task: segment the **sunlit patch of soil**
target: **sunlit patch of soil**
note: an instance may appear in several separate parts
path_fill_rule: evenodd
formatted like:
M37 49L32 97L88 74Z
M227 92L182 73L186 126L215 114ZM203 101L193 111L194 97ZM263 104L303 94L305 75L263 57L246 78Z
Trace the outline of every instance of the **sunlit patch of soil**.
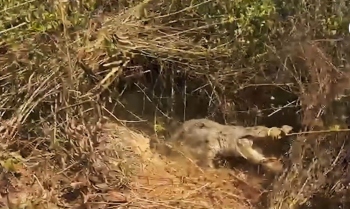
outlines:
M254 208L255 203L257 202L263 190L261 185L263 181L261 177L246 174L241 171L237 171L225 169L202 169L186 159L179 157L171 161L165 158L153 158L153 160L157 159L158 163L154 164L150 161L145 164L144 168L140 174L136 176L132 185L133 192L130 198L135 200L135 207L143 207L147 204L147 208L243 208Z
M113 181L120 181L120 176L109 177L105 183L95 183L91 181L91 175L101 175L105 173L83 173L95 168L84 169L75 173L67 173L65 169L54 167L55 163L50 153L45 154L40 152L34 160L24 159L25 165L14 168L21 176L16 176L12 173L2 171L0 177L0 208L80 208L85 207L102 209L103 208L172 208L185 209L189 208L198 209L212 208L219 209L230 209L234 208L245 209L253 208L258 201L263 191L262 187L263 179L260 175L253 175L240 169L201 169L188 159L181 157L166 158L150 150L150 139L125 127L114 124L105 125L103 137L106 142L95 148L96 160L110 159L101 163L111 166L112 158L116 158L111 150L122 152L119 147L128 147L128 152L134 152L136 155L121 155L129 159L123 159L137 167L128 181L127 188L121 190L113 186Z

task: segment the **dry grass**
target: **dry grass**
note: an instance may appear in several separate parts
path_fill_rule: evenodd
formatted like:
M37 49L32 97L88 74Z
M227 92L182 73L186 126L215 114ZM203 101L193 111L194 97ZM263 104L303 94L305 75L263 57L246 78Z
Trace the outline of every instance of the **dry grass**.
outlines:
M277 19L276 6L272 1L252 2L181 1L162 2L153 0L140 2L105 2L98 8L98 1L66 1L52 2L39 0L14 2L7 0L0 4L5 8L0 16L0 113L0 163L0 205L5 208L236 208L255 208L265 190L262 186L265 179L238 170L232 171L222 170L202 172L186 161L178 160L174 162L160 158L149 150L149 137L134 133L124 125L151 123L156 132L159 113L164 120L208 116L217 120L238 119L251 125L268 121L272 124L285 119L284 113L291 115L303 129L329 129L330 125L348 126L344 121L333 121L348 112L337 113L336 109L347 108L346 99L338 101L338 97L346 97L347 81L348 40L337 40L332 32L343 24L334 16L329 16L326 3L313 2L308 4L302 2L285 9L294 14L293 18ZM273 190L267 198L270 209L306 203L317 194L343 203L349 200L345 198L347 168L344 163L348 162L346 150L348 133L339 134L299 135L292 145L289 161L293 163L274 183ZM136 91L143 93L143 100L131 100L127 106L121 100ZM150 117L130 112L132 107L148 110ZM293 98L294 109L287 111L289 99ZM331 39L316 40L321 35ZM276 97L275 104L270 100L272 96ZM149 106L143 107L146 100ZM251 14L243 17L241 13Z
M84 30L74 31L66 17L68 9L64 3L58 3L55 7L63 27L61 32L33 33L26 34L27 40L19 43L15 36L7 39L15 42L2 43L1 74L1 100L2 120L3 168L1 181L4 189L2 203L5 208L62 208L66 207L73 208L89 207L96 208L131 207L144 208L164 206L174 208L171 204L188 205L195 198L204 202L198 204L209 206L220 200L206 198L211 192L204 193L182 194L198 186L194 182L182 185L173 197L167 196L167 189L172 189L174 185L165 185L163 189L158 189L164 196L159 197L151 193L153 185L136 178L142 175L159 181L165 178L159 175L161 170L174 167L163 164L159 165L152 159L151 166L157 165L156 175L150 171L145 173L144 168L150 161L146 145L139 151L142 136L134 136L130 130L119 128L115 125L110 126L110 119L104 119L103 115L117 119L106 107L106 97L117 104L119 78L126 78L135 75L131 70L144 62L145 69L150 59L169 60L187 66L188 70L206 65L208 71L212 65L220 65L219 58L228 56L219 49L209 51L199 45L189 44L190 40L183 37L194 31L163 25L144 26L141 21L135 20L135 11L141 4L123 13L112 14L92 19ZM227 198L228 204L249 204L238 195ZM175 182L184 179L173 172L169 172L169 180ZM19 152L20 158L13 162L12 152ZM210 190L216 187L207 184L203 189ZM1 32L8 33L9 29Z
M290 157L291 163L290 168L285 171L275 183L275 187L269 198L269 208L295 208L306 203L312 207L320 207L316 204L329 204L327 207L331 208L336 207L342 207L338 201L333 199L341 199L345 197L347 188L349 183L346 179L346 172L348 168L347 164L348 160L348 148L349 144L347 141L349 135L347 132L339 133L329 133L315 134L301 134L297 136L290 150ZM301 121L307 130L327 130L332 123L326 118L332 118L333 112L324 110L327 107L331 107L336 97L343 94L348 82L349 76L338 70L332 63L331 59L325 55L324 50L319 47L314 43L302 45L297 53L302 55L297 56L304 59L309 72L294 71L294 74L307 73L309 80L303 83L299 83L301 92L301 101L304 105L303 109L303 117ZM329 198L329 202L318 200L320 203L311 202L316 195ZM344 126L341 121L337 121L340 127ZM283 186L283 190L278 188ZM336 202L331 205L332 201Z

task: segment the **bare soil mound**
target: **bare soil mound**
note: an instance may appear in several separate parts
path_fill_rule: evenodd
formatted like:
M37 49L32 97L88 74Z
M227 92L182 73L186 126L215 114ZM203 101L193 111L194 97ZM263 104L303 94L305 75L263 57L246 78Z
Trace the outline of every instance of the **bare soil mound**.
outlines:
M136 175L131 184L131 191L128 195L133 207L138 208L243 208L252 208L259 198L262 192L261 184L263 179L260 177L249 175L239 171L233 171L225 169L209 169L203 170L185 158L177 157L167 158L151 151L150 148L150 139L125 128L119 126L119 129L124 129L121 132L125 133L125 137L138 153L143 160L142 167Z
M261 186L263 178L247 174L241 171L222 169L215 169L202 170L186 159L178 158L169 159L151 151L150 146L150 139L123 126L110 123L103 126L102 132L99 136L99 145L94 147L90 159L94 163L78 165L84 162L73 162L69 165L61 166L57 161L63 161L64 156L55 156L49 152L33 151L31 155L24 157L18 152L11 152L9 146L1 146L1 165L2 169L0 183L1 193L1 208L114 208L229 208L254 208L263 190Z
M252 182L247 183L247 176L241 173L241 177L234 172L232 173L226 170L208 171L202 172L192 165L181 162L175 162L173 163L166 163L162 166L157 167L151 166L138 175L133 183L134 191L133 199L138 199L137 208L147 205L147 208L236 208L253 208L253 204L256 202L260 195L261 188L257 185L252 185Z

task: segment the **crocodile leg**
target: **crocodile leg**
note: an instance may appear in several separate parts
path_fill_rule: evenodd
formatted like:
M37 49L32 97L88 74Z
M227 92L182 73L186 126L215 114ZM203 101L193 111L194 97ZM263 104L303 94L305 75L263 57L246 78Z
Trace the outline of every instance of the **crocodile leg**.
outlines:
M238 140L237 145L237 152L243 157L252 163L257 164L261 164L262 166L267 168L275 172L279 172L283 169L281 164L278 163L276 158L268 158L260 152L259 152L252 147L252 143L251 140L244 138Z

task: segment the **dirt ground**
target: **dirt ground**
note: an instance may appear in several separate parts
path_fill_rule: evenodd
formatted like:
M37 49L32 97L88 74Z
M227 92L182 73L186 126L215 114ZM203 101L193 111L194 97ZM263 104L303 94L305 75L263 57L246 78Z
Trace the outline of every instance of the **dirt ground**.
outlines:
M242 170L232 170L223 168L217 169L201 169L188 159L178 156L163 156L154 151L149 150L150 139L140 134L129 131L135 141L135 150L144 150L139 152L143 160L142 167L134 178L131 184L131 191L127 196L133 203L128 207L133 208L229 208L253 208L259 200L259 198L263 191L262 185L266 179L261 175L240 171Z
M136 197L132 199L138 199L141 201L137 204L137 208L254 208L253 205L257 203L262 191L261 184L262 179L256 176L250 176L238 171L231 171L222 169L218 170L208 170L202 171L192 164L184 161L168 162L164 161L163 165L157 167L153 165L148 166L137 178L133 184ZM145 202L148 207L141 207Z
M251 172L235 169L209 169L203 170L185 158L176 157L168 158L160 155L150 150L150 139L125 127L110 123L104 130L104 136L115 142L121 143L125 147L130 147L137 158L127 160L132 161L137 168L131 177L130 181L125 188L121 189L111 186L113 181L121 177L116 175L109 180L101 183L91 183L93 174L88 172L89 168L81 168L72 173L67 171L75 164L67 165L65 169L55 167L53 162L56 158L49 153L37 153L41 158L32 153L32 157L23 158L16 152L9 152L7 147L3 146L1 160L3 169L7 168L7 172L2 172L0 182L1 208L122 208L187 208L202 209L207 208L224 209L233 208L246 209L255 207L264 191L262 186L267 179L262 175ZM98 157L103 147L96 147L94 152ZM115 148L110 144L104 147L111 150ZM107 151L100 155L105 159ZM16 160L23 163L15 163ZM9 172L11 170L16 172Z

